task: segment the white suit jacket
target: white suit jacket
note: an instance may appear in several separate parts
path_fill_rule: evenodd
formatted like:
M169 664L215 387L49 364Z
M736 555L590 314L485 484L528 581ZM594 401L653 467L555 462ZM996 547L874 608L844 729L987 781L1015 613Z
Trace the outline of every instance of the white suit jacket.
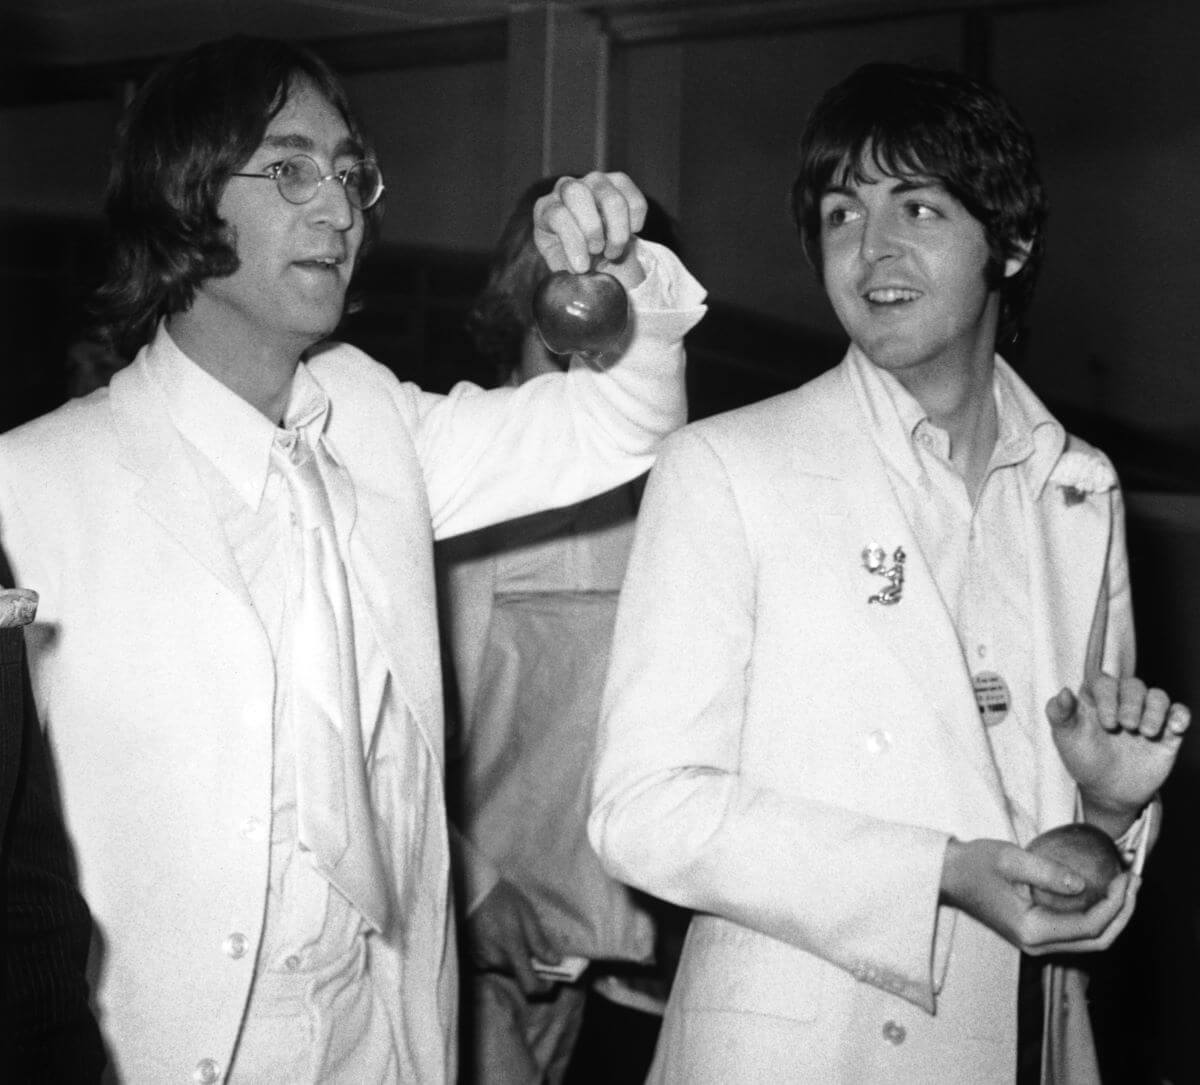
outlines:
M142 356L114 378L111 387L0 437L0 536L19 582L41 592L41 608L30 641L35 693L60 780L66 822L97 926L95 1001L118 1078L155 1085L228 1068L247 998L266 902L275 672L270 649L223 534ZM386 939L373 940L372 970L397 992L392 1010L406 1080L431 1085L452 1078L456 980L448 901L448 862L442 791L442 704L431 539L604 490L647 469L660 437L683 421L681 335L701 315L699 286L681 271L674 312L636 312L638 335L622 360L603 376L584 368L491 393L461 384L448 397L423 393L348 346L324 349L308 365L332 401L326 439L352 481L356 507L336 523L355 593L367 602L371 624L412 725L398 734L375 735L371 787L399 917ZM232 957L227 939L234 931L247 937L249 952Z
M696 910L664 1025L652 1080L696 1085L739 1082L1007 1082L1014 1075L1018 952L965 914L937 905L946 837L1015 839L955 631L858 410L843 365L797 391L687 427L668 441L650 478L621 602L599 747L590 839L615 877ZM1019 542L1030 558L1033 656L1039 704L1101 662L1115 674L1131 671L1133 646L1120 494L1116 489L1068 502L1059 486L1047 485ZM1043 829L1073 819L1076 794L1046 726L1038 757ZM902 601L892 607L867 603L883 581L862 569L862 550L870 543L908 554ZM1076 998L1056 1017L1086 1027L1086 1007Z

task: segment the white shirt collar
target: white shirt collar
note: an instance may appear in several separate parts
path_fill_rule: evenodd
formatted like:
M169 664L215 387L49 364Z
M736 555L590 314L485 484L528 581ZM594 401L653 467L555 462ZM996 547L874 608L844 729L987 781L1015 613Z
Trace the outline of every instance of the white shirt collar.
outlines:
M1020 463L1027 472L1032 491L1039 494L1066 444L1066 431L1001 356L996 354L993 381L998 420L998 434L993 463ZM930 421L923 408L894 375L873 364L859 348L852 344L847 355L851 384L870 423L873 436L886 461L915 484L923 471L913 443L919 429Z
M272 446L282 430L187 356L161 323L147 353L146 364L166 396L168 410L179 433L210 461L249 507L258 510L271 468L270 455ZM284 419L284 430L310 430L310 441L323 432L329 409L328 396L302 363L294 376Z

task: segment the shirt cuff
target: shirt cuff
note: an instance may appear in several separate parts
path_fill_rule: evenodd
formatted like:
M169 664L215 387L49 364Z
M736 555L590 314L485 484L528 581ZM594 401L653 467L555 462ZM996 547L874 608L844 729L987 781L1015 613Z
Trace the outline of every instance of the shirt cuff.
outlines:
M1143 810L1139 816L1125 833L1115 841L1117 847L1126 866L1136 874L1141 875L1149 849L1157 835L1161 812L1161 800L1156 796Z
M638 238L637 256L645 274L643 281L629 293L630 303L637 316L639 331L667 338L680 338L701 319L706 311L706 291L671 250L665 246Z
M1140 876L1148 853L1157 837L1161 820L1161 799L1156 795L1146 806L1134 822L1115 842L1125 867ZM1084 820L1082 797L1077 794L1075 808L1075 817L1078 822Z

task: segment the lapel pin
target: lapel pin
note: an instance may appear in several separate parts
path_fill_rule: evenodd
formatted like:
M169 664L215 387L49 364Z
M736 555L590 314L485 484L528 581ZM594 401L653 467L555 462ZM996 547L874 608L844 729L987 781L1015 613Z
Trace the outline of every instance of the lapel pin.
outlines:
M902 596L906 555L902 547L897 547L893 552L890 563L883 547L869 545L862 550L862 562L866 571L887 579L887 584L878 591L868 597L868 602L888 606L898 603Z

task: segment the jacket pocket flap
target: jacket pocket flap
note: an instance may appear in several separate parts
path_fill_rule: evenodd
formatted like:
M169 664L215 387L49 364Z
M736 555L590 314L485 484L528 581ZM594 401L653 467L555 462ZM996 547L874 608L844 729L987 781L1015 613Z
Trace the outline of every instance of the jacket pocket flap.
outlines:
M720 919L698 916L693 920L676 983L681 1007L685 1010L727 1011L756 1013L800 1021L812 1020L818 1015L825 972L833 966L797 948Z

